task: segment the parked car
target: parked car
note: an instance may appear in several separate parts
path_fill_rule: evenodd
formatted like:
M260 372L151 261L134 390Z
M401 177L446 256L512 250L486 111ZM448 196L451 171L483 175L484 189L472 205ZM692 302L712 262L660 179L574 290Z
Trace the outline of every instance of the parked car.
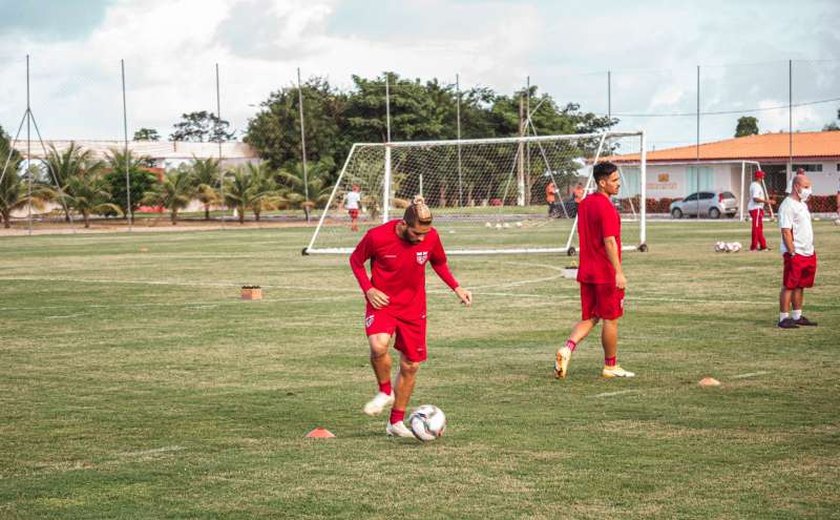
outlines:
M692 193L682 200L670 203L669 212L673 218L678 219L684 216L691 216L717 218L724 214L731 218L734 217L738 209L738 203L734 194L728 191L717 192L707 191Z

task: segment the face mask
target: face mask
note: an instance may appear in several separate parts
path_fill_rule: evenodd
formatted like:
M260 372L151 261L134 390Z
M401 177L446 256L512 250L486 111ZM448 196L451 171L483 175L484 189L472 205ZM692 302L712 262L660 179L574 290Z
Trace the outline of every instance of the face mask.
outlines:
M800 190L800 199L802 203L806 202L811 195L812 193L812 189L810 188L803 188L801 189Z

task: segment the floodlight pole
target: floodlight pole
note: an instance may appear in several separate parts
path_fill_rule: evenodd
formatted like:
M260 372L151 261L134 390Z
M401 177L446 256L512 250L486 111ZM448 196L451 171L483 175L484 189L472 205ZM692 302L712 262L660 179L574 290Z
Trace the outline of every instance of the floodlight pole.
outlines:
M789 60L789 136L789 159L786 178L786 182L792 178L793 174L792 160L793 156L793 142L792 119L792 60Z
M32 201L31 197L32 185L31 145L30 125L31 119L30 88L30 73L29 56L27 53L26 60L26 88L27 92L26 96L27 100L26 104L27 134L27 174L28 218L28 235L32 236Z
M697 94L696 105L696 157L695 174L697 182L697 187L696 191L698 194L696 201L696 213L699 220L699 201L700 179L700 149L699 151L700 143L700 66L697 64L697 77L696 81L697 85L696 96Z
M301 136L302 162L305 199L305 204L309 203L308 179L306 150L305 141L305 130L303 100L301 84L300 68L298 66L297 71L297 76L299 100L300 128ZM305 211L307 223L310 223L310 214L308 209Z
M122 94L123 100L124 137L124 149L125 167L127 214L128 219L129 231L132 231L133 221L133 213L131 204L130 183L130 160L128 146L127 121L127 107L126 96L124 59L121 59Z
M459 78L459 74L456 73L456 130L458 142L457 149L457 157L459 196L459 207L464 207L463 196L462 162L462 154L461 156L462 149L460 141L461 141L461 121L460 106L461 98Z
M222 148L221 135L218 136L218 149L220 185L220 192L222 207L221 224L221 228L225 229L225 210L226 204L224 198L224 169L222 166ZM217 62L215 65L216 91L217 103L217 118L220 125L221 120L220 97L219 64Z
M389 73L385 72L385 79L386 117L386 124L387 140L385 148L385 173L383 185L383 223L387 223L389 219L390 193L391 185L391 149L390 104Z

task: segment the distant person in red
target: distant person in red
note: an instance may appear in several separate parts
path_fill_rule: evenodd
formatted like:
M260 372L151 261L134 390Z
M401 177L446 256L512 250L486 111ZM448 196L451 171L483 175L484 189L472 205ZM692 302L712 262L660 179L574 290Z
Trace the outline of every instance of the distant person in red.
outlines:
M345 206L351 219L351 231L358 231L358 219L361 201L361 196L360 187L357 183L352 185L352 190L345 195Z
M615 164L608 162L602 162L594 165L593 176L598 191L582 199L578 211L578 232L580 244L580 262L577 278L580 285L581 299L581 320L574 327L565 345L556 352L555 375L558 379L566 377L571 356L577 346L593 329L603 319L601 339L605 361L601 376L606 378L625 377L635 377L634 373L623 369L617 362L618 320L623 314L626 280L621 264L621 224L620 217L610 198L618 194L620 187L620 175Z
M427 359L425 269L428 262L436 273L456 294L463 304L470 306L472 302L471 292L461 287L449 270L445 253L437 231L432 226L432 213L421 197L416 197L406 210L402 219L389 222L369 230L349 258L352 271L366 297L365 330L369 341L371 362L379 387L378 394L363 407L367 415L379 415L387 405L393 405L386 430L388 436L414 437L402 421L414 387L416 375L421 363ZM391 337L395 337L394 347L401 353L399 374L393 389L391 383L392 360L389 351ZM369 260L372 267L370 279L364 265Z
M748 209L751 219L751 243L750 250L754 251L758 250L763 251L768 249L766 243L763 231L764 205L769 202L763 186L763 179L766 177L763 171L757 170L754 175L755 180L751 184L749 190L749 196Z
M557 199L557 188L553 180L549 180L547 184L545 189L545 193L546 201L548 205L548 211L550 217L554 210Z

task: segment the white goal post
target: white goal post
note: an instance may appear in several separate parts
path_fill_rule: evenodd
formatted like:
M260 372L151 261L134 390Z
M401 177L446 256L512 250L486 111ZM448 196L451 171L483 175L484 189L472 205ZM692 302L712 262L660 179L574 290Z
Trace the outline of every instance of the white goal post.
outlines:
M317 226L303 254L349 254L367 229L401 216L408 202L416 195L424 196L433 213L434 223L450 255L467 254L575 253L574 240L577 208L575 193L594 186L591 179L592 165L602 160L615 160L622 176L622 191L614 202L626 224L622 230L624 249L646 250L646 211L645 207L646 175L645 135L643 131L521 137L354 144L351 149L318 219ZM355 185L360 192L361 206L359 211L350 212L347 196ZM350 213L357 214L355 226Z

